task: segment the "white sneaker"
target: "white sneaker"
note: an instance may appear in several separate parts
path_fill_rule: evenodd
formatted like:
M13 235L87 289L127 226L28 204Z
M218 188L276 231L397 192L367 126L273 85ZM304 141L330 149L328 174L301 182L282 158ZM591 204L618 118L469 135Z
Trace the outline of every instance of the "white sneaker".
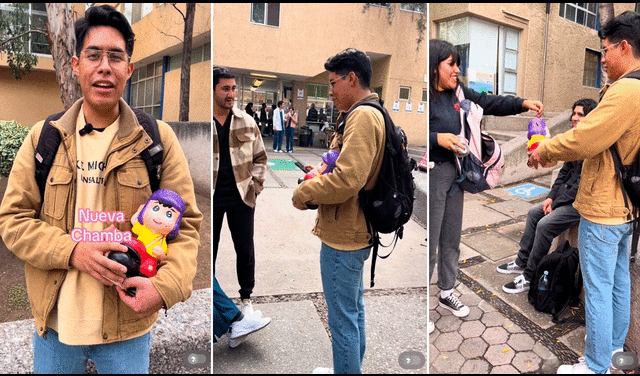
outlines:
M334 374L334 370L335 369L331 368L318 367L313 370L313 374Z
M571 365L561 365L557 370L557 374L595 374L595 372L590 369L586 364L585 357L580 357L577 364ZM607 370L606 374L610 374L610 370Z
M431 334L435 329L435 323L434 325L433 321L429 320L428 325L428 334Z
M277 149L273 149L273 152L276 153L277 151Z
M277 151L280 153L283 153L283 151L281 150Z
M530 281L526 280L525 275L520 275L514 279L515 280L506 284L502 287L504 292L511 294L521 293L530 289Z
M242 320L234 322L231 326L231 332L230 339L236 339L240 337L245 336L252 333L264 328L271 322L271 318L257 317L262 315L253 314L249 316L245 316Z

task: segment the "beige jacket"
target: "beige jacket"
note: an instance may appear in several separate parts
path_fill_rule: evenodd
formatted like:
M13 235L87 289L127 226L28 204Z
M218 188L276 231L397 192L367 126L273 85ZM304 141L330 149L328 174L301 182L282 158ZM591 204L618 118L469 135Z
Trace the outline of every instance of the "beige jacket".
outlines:
M44 121L35 124L17 154L0 209L0 235L9 249L24 261L28 294L38 334L43 336L48 316L57 300L60 287L70 267L70 256L76 244L69 235L74 226L76 185L76 149L75 126L82 102L81 98L59 120L51 123L61 132L62 140L46 183L44 203L41 202L39 190L35 178L35 151ZM196 205L194 189L186 159L174 133L166 123L157 121L164 149L160 187L175 190L185 202L186 208L178 237L170 242L168 254L157 274L151 280L168 308L189 298L192 292L192 283L196 270L196 260L199 244L199 232L202 216ZM151 143L150 138L139 124L135 115L124 101L120 100L120 128L108 152L103 197L106 212L120 211L129 219L151 194L147 170L139 153ZM133 311L121 301L114 287L105 288L102 324L104 343L126 340L131 335L151 327L156 321L157 313L139 320ZM131 222L114 223L120 231L131 231Z
M236 184L244 203L254 209L257 196L263 189L267 162L267 156L260 132L253 118L244 112L234 107L232 113L229 141L230 153ZM219 157L220 153L217 130L213 125L213 174L212 197L214 196L220 161Z
M319 205L316 222L313 234L317 236L326 244L335 249L346 251L358 250L371 245L372 239L368 231L364 215L359 203L358 192L364 187L369 190L375 185L382 163L385 138L385 127L383 115L371 106L360 106L352 111L347 119L343 135L335 134L331 143L331 149L338 150L340 154L332 174L322 175L306 181L297 187L293 195L293 201L301 205L308 203ZM371 94L361 100L378 101L378 94ZM342 113L337 122L339 124L342 119Z
M624 165L630 165L640 150L640 113L638 109L638 98L640 98L640 80L622 77L612 84L606 91L597 107L580 122L577 127L540 144L538 148L541 159L554 161L563 160L567 161L584 160L579 188L576 199L573 205L583 217L592 222L609 225L626 223L629 211L625 206L620 183L616 173L609 147L615 144ZM626 73L639 69L640 65Z

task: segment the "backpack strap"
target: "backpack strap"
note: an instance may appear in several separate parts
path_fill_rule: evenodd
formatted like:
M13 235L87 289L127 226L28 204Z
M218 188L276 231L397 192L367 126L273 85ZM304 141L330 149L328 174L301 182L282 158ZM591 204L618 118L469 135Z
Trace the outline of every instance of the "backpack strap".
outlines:
M60 119L65 112L64 111L50 116L46 119L41 132L36 149L35 158L36 171L35 172L35 178L40 191L41 203L44 202L44 196L46 185L46 180L48 176L61 141L61 136L59 131L51 125L51 122ZM152 140L152 144L141 152L141 156L145 163L149 177L152 192L158 190L161 178L163 154L163 148L156 119L139 109L132 108L137 118L139 123Z
M41 132L35 152L35 178L40 191L41 203L44 202L44 193L46 185L46 181L54 159L61 141L61 136L59 131L51 125L51 122L60 119L65 111L51 115L46 119Z
M152 140L152 145L141 152L141 156L145 163L148 173L152 192L156 192L159 188L162 170L163 148L156 119L143 111L136 108L132 108L140 124L151 138Z

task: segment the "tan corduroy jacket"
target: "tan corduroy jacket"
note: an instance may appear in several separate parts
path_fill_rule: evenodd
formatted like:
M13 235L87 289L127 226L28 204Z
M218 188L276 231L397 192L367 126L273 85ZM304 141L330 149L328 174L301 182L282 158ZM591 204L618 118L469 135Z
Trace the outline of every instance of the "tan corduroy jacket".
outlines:
M384 116L376 109L370 106L360 106L352 111L346 121L343 135L335 134L331 143L331 149L339 151L340 155L331 174L321 175L306 181L297 187L293 195L293 201L301 205L309 203L319 205L316 222L313 234L317 236L326 244L335 249L346 251L352 251L364 248L371 244L371 236L368 232L364 215L359 203L358 192L364 187L370 189L375 185L382 163L385 138ZM370 94L360 101L378 101L378 94ZM342 119L342 114L336 123L339 124Z
M238 190L245 204L253 208L255 207L257 195L263 190L267 161L267 156L260 131L253 118L246 113L234 107L232 111L232 117L229 135L229 144L231 160L235 179ZM220 161L219 156L220 154L218 136L215 125L213 128L213 163L212 176L213 180L212 191L212 198L214 196Z
M539 155L543 161L550 160L554 161L563 160L569 161L584 160L579 188L576 199L573 205L583 217L592 222L609 225L626 223L629 211L625 206L621 188L615 169L609 147L615 144L624 166L631 164L640 150L640 112L638 106L640 95L640 80L623 77L615 82L607 89L597 107L586 116L574 129L539 144ZM626 73L639 69L640 65Z
M76 147L75 126L82 102L81 98L59 120L51 123L61 132L62 139L46 184L44 203L41 203L40 194L35 178L35 151L44 121L34 125L18 153L14 162L0 210L0 236L9 249L24 261L28 294L38 334L42 336L45 332L47 319L57 300L60 287L70 267L70 256L76 244L69 235L74 226L76 190ZM196 205L194 189L186 159L173 131L165 122L157 121L164 150L160 188L172 189L179 194L187 206L181 223L179 236L169 243L168 255L151 281L161 296L167 308L190 297L196 269L196 260L199 244L199 232L202 216ZM124 101L120 100L120 128L108 152L103 195L105 211L114 212L121 211L128 220L151 194L148 173L140 154L152 141L139 124L134 113ZM104 343L121 341L152 326L156 321L157 313L139 320L134 312L120 300L115 287L105 287L102 324ZM131 223L127 221L113 224L120 231L131 231Z

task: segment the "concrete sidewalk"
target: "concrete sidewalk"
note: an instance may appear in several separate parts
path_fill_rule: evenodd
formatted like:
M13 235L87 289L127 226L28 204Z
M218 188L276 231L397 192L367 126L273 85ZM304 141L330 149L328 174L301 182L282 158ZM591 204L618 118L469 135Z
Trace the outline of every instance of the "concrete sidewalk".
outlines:
M578 357L584 354L585 327L577 324L554 325L550 314L539 313L527 302L527 293L507 294L502 291L502 286L514 279L515 274L501 274L496 271L497 266L515 259L519 249L519 242L524 230L526 215L531 206L544 200L551 183L551 175L546 175L523 182L473 195L465 192L463 227L457 289L461 302L470 307L470 315L461 319L454 316L448 311L438 307L437 270L432 281L430 297L430 319L435 322L436 330L430 335L429 360L431 373L556 373L558 365L576 363ZM538 194L534 193L534 187L524 184L532 184L547 190ZM578 315L585 313L576 311Z
M265 143L269 157L269 167L264 191L259 195L255 215L256 283L253 296L254 309L260 309L265 317L272 317L272 322L263 330L251 335L236 349L229 348L226 336L213 346L213 373L311 373L315 367L332 367L331 341L327 323L326 306L322 292L319 262L320 240L311 233L316 217L316 211L299 211L292 206L291 198L299 177L305 174L292 164L296 160L305 165L317 165L325 149L295 147L293 154L273 153L270 149L272 140L266 139ZM420 352L426 359L428 350L427 328L428 300L426 273L428 254L426 240L427 230L416 221L410 221L406 227L404 236L388 259L377 260L375 287L369 290L370 260L365 265L365 292L367 348L362 368L364 373L427 373L427 363L418 369L403 369L398 360L404 352ZM226 222L222 230L219 253L216 263L216 277L224 291L238 303L238 286L235 269L235 254ZM380 254L386 254L389 250L381 248ZM382 243L387 244L390 239L385 237ZM423 202L415 205L427 205Z

